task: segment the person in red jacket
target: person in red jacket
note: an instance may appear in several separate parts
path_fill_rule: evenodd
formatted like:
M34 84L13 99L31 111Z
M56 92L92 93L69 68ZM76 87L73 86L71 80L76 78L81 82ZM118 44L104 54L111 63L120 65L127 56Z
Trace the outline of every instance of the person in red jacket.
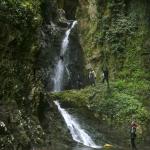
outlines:
M131 126L130 132L131 142L132 150L137 150L135 142L136 136L136 131L137 125L135 121L132 121Z

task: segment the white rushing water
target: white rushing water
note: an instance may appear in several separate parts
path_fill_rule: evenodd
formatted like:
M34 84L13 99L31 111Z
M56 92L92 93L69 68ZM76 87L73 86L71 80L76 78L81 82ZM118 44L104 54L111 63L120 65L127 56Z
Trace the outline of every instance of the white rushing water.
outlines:
M80 127L79 123L75 120L73 116L68 113L65 109L61 108L61 107L58 101L53 102L55 103L58 108L59 111L63 117L68 128L69 129L73 139L74 140L77 142L82 143L84 145L94 148L101 148L101 146L96 145L89 135ZM63 85L64 70L66 69L64 59L63 61L66 52L68 49L69 40L69 36L71 31L77 23L77 21L74 21L72 24L71 28L66 31L65 36L62 42L60 56L63 56L63 59L58 60L58 62L55 68L54 75L54 86L53 90L54 92L58 92L62 90L63 86L62 83ZM69 72L68 69L67 72Z
M69 36L71 31L77 23L77 21L74 21L72 24L71 28L70 28L66 31L65 36L63 40L61 45L61 49L60 56L64 57L63 58L63 59L59 59L59 60L55 68L54 73L54 80L53 78L54 82L54 86L53 91L56 92L61 91L63 87L62 86L63 79L64 75L64 71L66 68L64 62L64 60L63 60L66 52L68 48L69 40ZM68 68L67 71L67 73L70 75L68 72Z
M74 21L72 24L71 28L67 30L65 34L65 38L63 40L61 50L61 55L64 55L67 49L69 42L69 36L71 31L77 23L77 21Z
M68 113L65 109L61 108L61 107L58 101L55 101L55 103L57 106L59 111L62 115L71 133L73 140L80 143L85 144L83 145L88 146L94 148L101 148L101 146L96 145L89 135L84 131L85 130L81 128L79 124L74 118L73 116Z

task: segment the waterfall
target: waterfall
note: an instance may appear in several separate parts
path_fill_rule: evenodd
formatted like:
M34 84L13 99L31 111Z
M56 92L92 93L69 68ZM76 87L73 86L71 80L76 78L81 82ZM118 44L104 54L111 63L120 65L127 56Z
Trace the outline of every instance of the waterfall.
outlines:
M81 128L79 124L74 118L73 116L68 113L65 109L61 108L61 107L58 101L55 101L55 103L57 106L59 111L62 115L71 133L72 137L74 141L78 142L90 147L95 148L101 148L101 146L97 146L93 141L89 135L84 131L85 130Z
M68 113L65 109L61 108L61 107L58 101L53 102L55 103L58 108L59 111L63 117L68 128L69 129L72 136L73 140L84 145L94 148L101 148L101 146L96 145L88 134L80 127L79 123L75 120L73 116ZM70 28L66 31L65 36L62 42L60 54L61 55L59 56L64 57L59 59L55 67L54 74L54 86L53 90L54 92L58 92L62 90L63 88L63 83L64 71L66 68L64 60L65 54L68 49L69 40L69 36L71 31L77 23L77 21L74 21L72 24L71 28ZM69 70L67 69L68 74L69 74Z
M62 42L61 47L60 56L64 58L60 59L59 60L55 68L54 75L54 80L53 78L54 82L54 86L53 91L56 92L61 91L63 87L62 86L63 79L64 73L65 68L66 70L64 59L65 54L68 48L69 40L69 36L71 31L77 23L77 21L74 21L71 27L72 28L70 28L66 31L65 36ZM67 74L69 70L67 68Z
M67 49L69 42L69 36L71 31L77 23L77 21L74 21L70 29L67 30L65 34L65 38L63 40L61 50L61 55L64 55Z

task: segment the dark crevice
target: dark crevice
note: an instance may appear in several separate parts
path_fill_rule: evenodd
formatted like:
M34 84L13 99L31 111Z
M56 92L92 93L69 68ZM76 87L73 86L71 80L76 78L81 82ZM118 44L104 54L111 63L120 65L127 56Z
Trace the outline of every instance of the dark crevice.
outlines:
M58 0L58 8L60 9L64 9L66 14L66 18L69 20L75 20L76 16L75 18L76 13L76 9L77 9L79 3L78 0L72 0L74 1L68 0Z

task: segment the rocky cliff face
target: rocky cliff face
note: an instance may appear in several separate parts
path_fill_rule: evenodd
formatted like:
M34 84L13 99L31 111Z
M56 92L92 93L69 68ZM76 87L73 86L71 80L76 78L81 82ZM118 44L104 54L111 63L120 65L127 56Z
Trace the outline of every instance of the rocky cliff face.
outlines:
M42 7L44 11L45 21L44 25L42 26L41 35L42 39L42 44L40 49L41 51L39 61L42 65L43 70L45 67L49 67L45 73L46 73L45 77L45 83L47 90L51 90L53 86L53 81L52 81L54 73L54 68L57 62L60 57L60 52L62 41L64 37L66 32L73 22L73 20L75 17L74 15L76 11L71 9L69 9L70 3L68 5L68 1L67 1L63 3L60 1L56 2L53 2L54 7L54 16L52 17L46 15L48 14L52 14L51 10L53 10L53 9L49 7L48 7L46 3L44 8L44 6ZM82 49L79 41L78 34L78 29L77 27L73 29L71 34L69 38L70 42L69 46L68 47L68 63L66 67L67 67L70 73L70 79L69 81L66 77L64 80L64 88L67 89L73 88L77 88L77 79L79 74L81 79L82 77L83 79L84 63L84 58ZM75 12L71 15L67 14L72 12L72 11ZM76 6L76 2L74 5ZM57 8L57 12L55 12L56 11ZM48 19L52 18L51 19L51 20Z
M68 27L69 23L66 18L64 10L58 8L58 3L54 0L46 0L42 2L38 0L33 2L25 1L13 3L13 2L3 0L0 4L0 28L2 29L0 35L0 68L1 72L0 79L1 84L0 89L0 98L1 96L0 105L0 125L4 123L5 127L0 126L2 133L0 137L0 149L11 149L19 147L23 149L30 149L32 145L53 144L48 141L55 141L55 137L68 141L69 137L68 132L62 124L61 119L56 110L54 105L51 101L48 103L49 99L46 93L52 89L52 77L55 64L59 57L61 42ZM72 74L78 70L82 74L82 65L78 65L82 59L82 51L77 38L76 39L77 29L71 35L72 42L74 46L70 48L72 52L69 55L74 58L70 62L72 72ZM77 86L72 82L71 88ZM65 87L69 88L68 82ZM68 138L64 138L66 134ZM77 55L79 59L77 60Z

